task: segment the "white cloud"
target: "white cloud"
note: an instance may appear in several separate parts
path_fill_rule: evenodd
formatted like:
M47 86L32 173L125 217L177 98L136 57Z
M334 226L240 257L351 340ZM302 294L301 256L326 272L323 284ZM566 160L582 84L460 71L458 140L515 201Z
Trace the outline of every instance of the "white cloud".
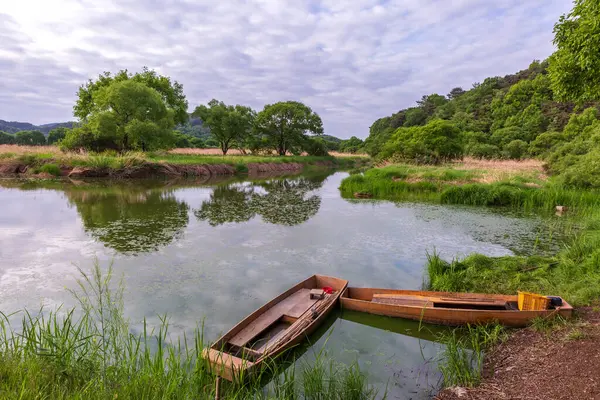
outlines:
M22 0L0 4L0 76L0 118L40 123L70 119L77 86L105 70L116 71L124 67L134 71L146 65L183 83L191 107L214 98L261 108L266 103L290 99L303 101L322 115L327 133L345 137L353 135L365 137L372 121L414 103L421 95L435 92L446 93L454 86L466 87L489 76L509 74L524 68L534 59L543 59L552 52L552 26L561 14L567 12L571 4L562 0L454 0L356 0L344 2L333 0L301 0L290 2L275 0L234 1L150 0Z

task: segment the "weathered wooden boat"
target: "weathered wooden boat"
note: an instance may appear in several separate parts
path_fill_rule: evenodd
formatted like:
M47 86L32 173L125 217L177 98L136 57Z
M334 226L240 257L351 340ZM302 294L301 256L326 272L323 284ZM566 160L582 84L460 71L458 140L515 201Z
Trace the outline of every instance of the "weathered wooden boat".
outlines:
M341 300L342 309L352 310L386 316L410 319L436 324L456 326L461 325L486 323L495 321L503 325L514 327L524 327L537 317L552 317L558 315L568 319L572 314L573 308L565 301L561 299L562 305L558 306L550 305L545 309L535 310L519 310L517 295L503 295L489 294L440 292L349 287L343 294Z
M337 304L341 295L347 289L348 281L321 275L315 275L299 283L261 307L239 323L219 339L209 348L204 351L204 357L209 361L213 371L219 376L231 381L244 378L257 370L265 360L274 358L300 343L318 327Z

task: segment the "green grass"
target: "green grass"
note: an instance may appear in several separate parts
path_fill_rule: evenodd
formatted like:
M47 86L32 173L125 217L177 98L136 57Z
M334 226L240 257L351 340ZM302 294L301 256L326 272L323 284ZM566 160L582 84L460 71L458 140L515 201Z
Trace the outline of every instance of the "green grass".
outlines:
M500 325L492 323L485 325L468 325L465 327L455 329L450 332L441 335L440 341L444 346L438 361L438 365L442 374L444 387L460 386L463 387L472 387L480 384L485 351L507 338L507 331Z
M133 334L123 314L123 288L122 283L115 291L111 267L104 275L97 264L90 274L82 272L78 290L71 292L79 302L78 309L32 313L25 311L21 313L21 320L15 324L16 315L0 314L0 398L12 399L214 399L215 377L202 354L205 344L201 326L192 333L174 341L170 339L168 317L161 317L159 326L153 328L144 320L142 333ZM221 388L222 399L339 399L372 399L377 395L356 364L346 366L333 363L319 353L313 365L306 365L298 372L294 365L284 370L275 362L270 363L255 376L235 383L223 382Z

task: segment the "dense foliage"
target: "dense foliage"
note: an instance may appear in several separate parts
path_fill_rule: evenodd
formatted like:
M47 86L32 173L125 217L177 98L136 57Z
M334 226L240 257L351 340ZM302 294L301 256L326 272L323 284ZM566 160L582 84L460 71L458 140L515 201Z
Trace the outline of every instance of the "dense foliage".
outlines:
M256 115L255 111L249 107L238 105L227 105L220 101L213 99L208 104L208 106L202 105L197 107L192 115L200 118L209 129L212 136L218 143L220 148L224 155L233 147L245 148L253 126Z
M75 107L75 113L82 121L82 125L69 131L61 143L62 148L71 150L80 148L98 151L109 149L120 150L152 150L174 146L175 138L173 131L176 120L180 122L182 118L181 111L187 104L180 85L176 83L172 86L168 78L158 76L152 71L144 70L143 74L129 75L123 70L113 78L109 74L101 75L98 80L80 88L78 100Z
M403 160L414 161L419 163L434 164L455 159L461 157L463 152L459 129L449 121L439 120L435 120L424 126L416 126L405 128L399 128L390 138L383 147L382 154L383 158L389 158L395 156Z
M600 169L600 124L598 120L600 88L600 3L594 0L576 0L573 10L560 18L554 29L557 50L546 62L535 61L526 69L512 75L487 78L481 83L475 83L471 89L453 88L447 96L436 94L422 96L416 106L401 110L390 116L378 119L371 125L369 135L364 144L365 151L374 157L385 158L398 157L406 161L432 163L446 160L463 154L478 158L519 159L534 156L547 160L550 172L561 175L566 184L581 187L600 187L600 179L596 178ZM431 135L440 125L442 119L448 132L452 124L460 135L453 135L453 144L464 150L452 152L451 157L436 157L438 141L431 141Z
M288 101L266 105L262 111L257 114L255 125L255 132L260 136L265 138L270 147L274 148L279 155L285 155L287 152L298 153L305 149L305 144L309 138L309 134L318 135L323 135L323 128L321 119L317 113L313 112L311 108L299 102L293 101ZM315 145L309 142L311 147Z
M600 3L596 0L576 0L573 10L568 14L561 17L554 30L555 36L554 43L557 47L557 51L550 57L550 69L552 81L552 87L555 93L555 97L561 100L587 101L600 99Z

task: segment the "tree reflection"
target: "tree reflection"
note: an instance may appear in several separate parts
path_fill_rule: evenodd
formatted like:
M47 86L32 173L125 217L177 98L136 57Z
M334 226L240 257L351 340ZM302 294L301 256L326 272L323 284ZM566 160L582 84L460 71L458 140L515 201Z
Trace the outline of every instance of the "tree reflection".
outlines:
M211 226L216 226L230 222L243 222L248 221L257 215L261 216L265 222L275 224L291 226L301 224L317 214L322 200L317 194L308 195L310 192L321 187L325 178L325 176L308 178L278 179L255 183L251 186L245 185L228 185L215 188L209 200L203 202L199 209L194 212L198 220L207 221Z
M172 192L160 190L143 190L130 189L114 191L67 191L68 198L76 207L82 219L86 232L109 247L123 253L131 252L135 253L155 251L161 247L167 245L183 232L188 223L188 205L177 200Z
M246 187L238 185L223 185L215 188L210 196L210 200L203 202L200 208L195 211L195 215L199 220L208 221L211 226L217 226L226 223L234 222L238 223L247 221L254 217L255 213L251 206L249 206L251 200L253 189L252 187Z

